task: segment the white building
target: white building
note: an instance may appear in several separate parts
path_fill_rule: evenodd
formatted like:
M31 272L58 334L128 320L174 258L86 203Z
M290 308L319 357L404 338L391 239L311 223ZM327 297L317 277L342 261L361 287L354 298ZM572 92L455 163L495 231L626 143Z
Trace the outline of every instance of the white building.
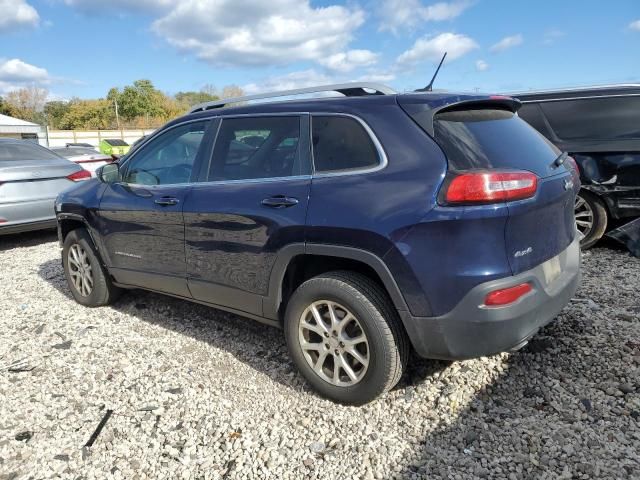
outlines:
M0 138L13 138L29 140L41 143L46 143L44 129L40 125L4 115L0 114Z

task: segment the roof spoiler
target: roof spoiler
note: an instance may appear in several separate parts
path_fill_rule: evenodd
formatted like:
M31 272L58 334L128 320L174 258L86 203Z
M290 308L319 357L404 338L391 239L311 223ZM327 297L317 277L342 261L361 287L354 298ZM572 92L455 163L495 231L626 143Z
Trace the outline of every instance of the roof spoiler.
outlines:
M400 100L401 107L425 129L430 136L434 137L434 119L437 114L448 111L483 108L498 108L510 111L516 113L522 104L518 99L509 96L499 95L468 97L454 97L450 99L445 99L435 105L419 101L420 97L411 95L405 97Z

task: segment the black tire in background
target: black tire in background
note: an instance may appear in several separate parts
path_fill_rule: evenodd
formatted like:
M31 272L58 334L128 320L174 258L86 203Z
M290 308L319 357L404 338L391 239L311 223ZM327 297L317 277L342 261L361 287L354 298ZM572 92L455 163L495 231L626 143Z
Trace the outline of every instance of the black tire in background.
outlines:
M407 362L410 349L409 342L394 305L381 287L366 276L351 271L335 271L312 278L303 283L293 294L286 308L284 327L286 339L290 354L298 369L315 390L325 397L344 404L360 405L371 401L397 384L401 377ZM368 366L357 383L349 386L339 386L328 382L314 371L303 351L299 337L303 314L315 302L326 302L342 305L356 318L367 341Z
M577 227L582 236L580 243L582 249L587 249L593 246L597 241L601 239L606 230L608 222L608 215L604 202L595 195L585 190L581 190L576 198L575 211Z
M113 285L109 276L100 261L91 237L84 228L79 228L68 233L64 241L62 254L64 273L70 290L75 300L82 305L89 307L97 307L107 305L115 301L121 293L121 290ZM86 257L91 269L91 273L93 280L93 284L90 293L79 291L72 279L71 269L69 257L70 250L75 247L81 249L82 252L86 252Z

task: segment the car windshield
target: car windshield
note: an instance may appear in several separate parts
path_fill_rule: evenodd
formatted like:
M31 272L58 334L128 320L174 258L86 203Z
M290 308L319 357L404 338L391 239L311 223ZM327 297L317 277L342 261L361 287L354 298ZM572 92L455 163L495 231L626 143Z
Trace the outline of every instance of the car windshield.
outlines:
M48 160L60 160L60 157L53 152L36 144L22 143L4 143L0 142L0 161Z

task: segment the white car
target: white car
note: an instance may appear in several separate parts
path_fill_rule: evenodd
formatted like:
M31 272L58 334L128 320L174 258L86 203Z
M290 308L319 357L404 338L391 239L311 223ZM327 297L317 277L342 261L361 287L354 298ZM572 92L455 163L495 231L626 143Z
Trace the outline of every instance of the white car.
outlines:
M58 154L79 165L84 169L90 172L93 177L95 177L95 173L98 168L108 163L113 162L113 158L94 149L88 147L69 146L65 147L54 147L50 149Z

